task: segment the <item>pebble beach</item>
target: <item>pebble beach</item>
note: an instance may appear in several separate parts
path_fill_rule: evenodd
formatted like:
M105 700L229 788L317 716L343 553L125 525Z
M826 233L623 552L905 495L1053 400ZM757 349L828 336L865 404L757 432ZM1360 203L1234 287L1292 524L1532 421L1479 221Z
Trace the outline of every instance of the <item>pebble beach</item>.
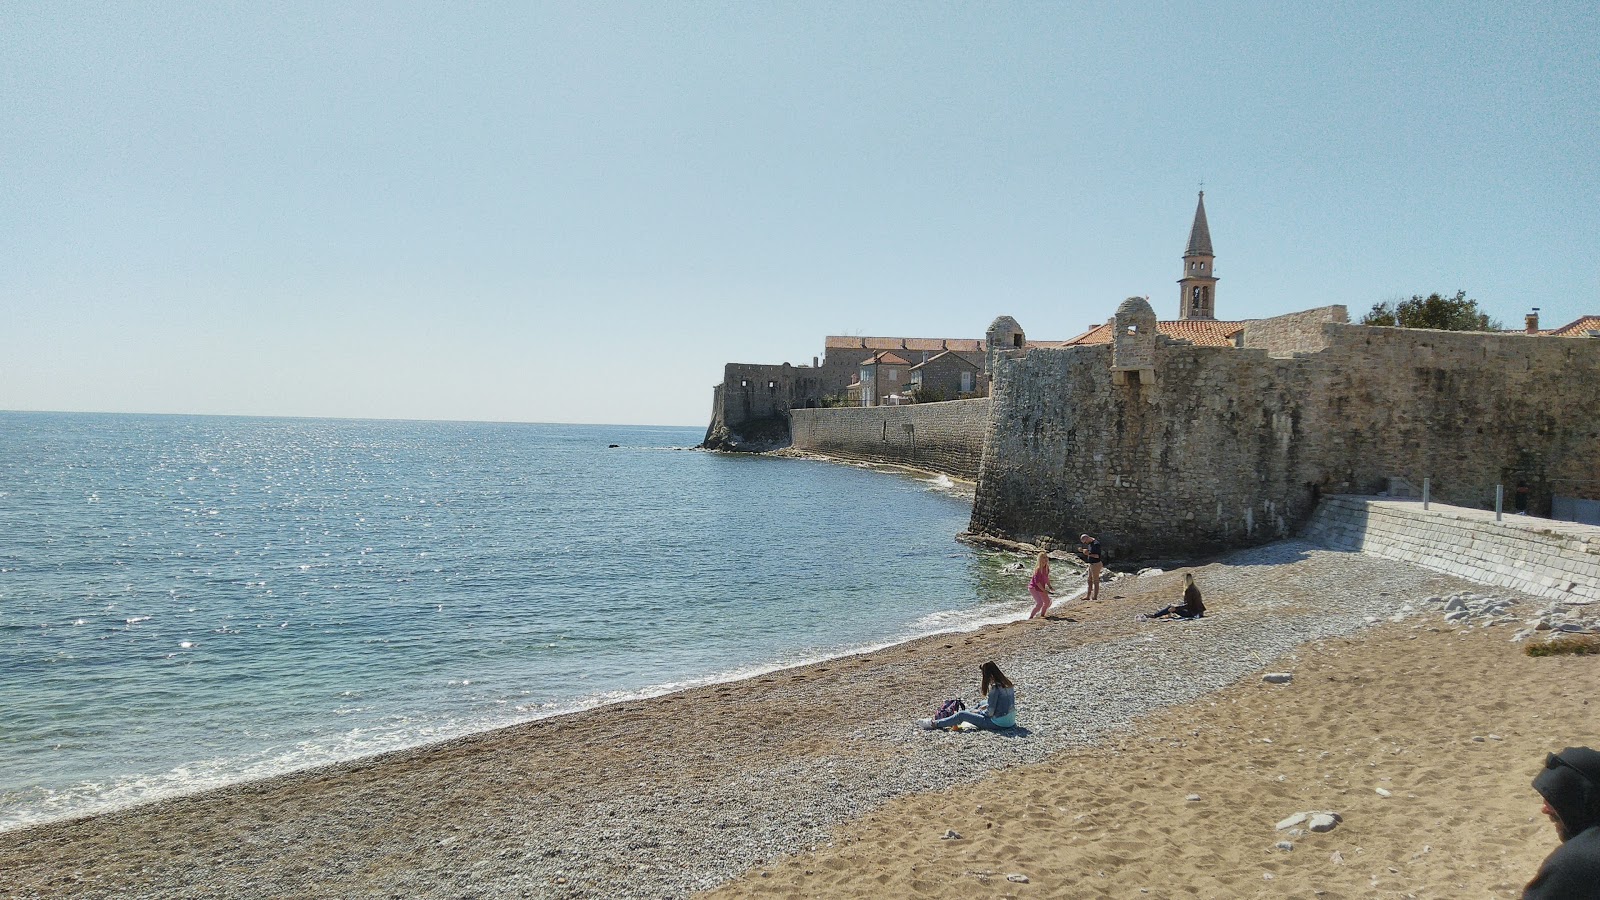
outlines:
M1528 658L1508 621L1549 604L1392 561L1283 541L1192 569L1119 577L1096 603L1060 602L1047 619L934 636L883 650L479 734L467 738L76 820L0 833L0 896L226 896L589 897L790 896L1513 897L1555 842L1528 783L1548 750L1596 741L1587 700L1600 686L1595 657ZM976 700L977 664L993 658L1018 684L1019 729L1009 734L922 732L911 724L949 696ZM1193 572L1206 597L1208 618L1194 623L1141 622L1137 614L1176 600L1182 571ZM1447 618L1439 598L1470 592L1496 601L1495 616ZM1276 826L1286 816L1337 811L1341 822L1326 834ZM1263 682L1267 672L1292 674L1286 685Z

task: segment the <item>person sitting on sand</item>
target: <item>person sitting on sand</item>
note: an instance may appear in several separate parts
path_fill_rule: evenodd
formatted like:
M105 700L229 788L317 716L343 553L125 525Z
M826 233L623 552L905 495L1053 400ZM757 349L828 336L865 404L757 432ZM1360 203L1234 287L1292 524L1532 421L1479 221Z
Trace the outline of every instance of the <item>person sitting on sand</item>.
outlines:
M1178 605L1168 606L1158 611L1147 614L1144 618L1153 619L1162 619L1170 616L1181 619L1190 619L1203 617L1205 609L1200 592L1196 586L1192 574L1187 572L1183 574L1184 588L1182 603Z
M1028 619L1041 618L1049 611L1054 588L1050 578L1050 561L1046 552L1041 551L1038 555L1036 566L1028 586L1029 591L1035 602Z
M987 730L1009 729L1015 726L1015 702L1014 685L992 660L980 665L981 678L980 690L986 698L975 711L963 710L941 719L921 719L918 724L927 730L953 728L965 722Z
M1099 589L1103 560L1103 551L1100 542L1090 535L1085 533L1080 535L1080 553L1088 564L1088 570L1086 574L1086 601L1094 601L1099 599Z
M1522 894L1523 900L1578 900L1600 897L1600 752L1586 747L1569 747L1556 754L1547 754L1544 768L1533 781L1533 787L1544 799L1543 811L1552 821L1562 843L1545 860Z

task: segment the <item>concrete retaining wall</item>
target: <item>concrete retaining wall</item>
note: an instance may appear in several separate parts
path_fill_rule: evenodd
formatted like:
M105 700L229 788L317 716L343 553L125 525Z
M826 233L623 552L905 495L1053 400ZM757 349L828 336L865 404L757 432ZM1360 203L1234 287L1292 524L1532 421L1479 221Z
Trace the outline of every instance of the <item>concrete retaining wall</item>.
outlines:
M976 479L989 423L989 398L896 406L801 409L791 410L791 448L851 459L909 465L969 480Z
M1302 536L1335 549L1359 551L1412 563L1489 585L1507 587L1550 599L1600 601L1600 527L1510 514L1498 523L1491 512L1434 503L1425 511L1420 502L1336 496L1325 498L1313 514Z

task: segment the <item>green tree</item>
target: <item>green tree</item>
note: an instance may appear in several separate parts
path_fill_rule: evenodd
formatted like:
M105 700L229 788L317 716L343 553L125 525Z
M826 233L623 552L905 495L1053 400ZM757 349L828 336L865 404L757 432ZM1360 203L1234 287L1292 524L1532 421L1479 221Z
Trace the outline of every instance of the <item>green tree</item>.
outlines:
M1363 325L1391 326L1461 331L1501 331L1503 325L1478 309L1477 301L1468 298L1463 290L1448 298L1436 292L1426 297L1414 295L1407 300L1377 302L1361 321Z

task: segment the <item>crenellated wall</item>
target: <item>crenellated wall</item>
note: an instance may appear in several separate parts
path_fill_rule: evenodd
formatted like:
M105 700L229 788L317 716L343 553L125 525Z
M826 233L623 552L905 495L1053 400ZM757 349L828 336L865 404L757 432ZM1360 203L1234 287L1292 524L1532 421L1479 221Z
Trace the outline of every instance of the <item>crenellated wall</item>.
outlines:
M970 480L976 478L989 419L990 399L976 399L897 406L798 409L791 411L792 448L858 460L910 465Z
M1373 327L1299 321L1284 324L1271 346L1320 345L1323 349L1280 356L1263 349L1196 347L1123 326L1115 338L1127 344L1118 358L1116 344L1036 350L1000 364L970 530L1020 540L1098 534L1118 561L1201 553L1278 539L1298 528L1322 493L1378 493L1394 475L1418 485L1431 476L1435 500L1467 506L1492 505L1495 484L1532 486L1534 513L1547 512L1551 492L1576 484L1600 491L1600 341Z

